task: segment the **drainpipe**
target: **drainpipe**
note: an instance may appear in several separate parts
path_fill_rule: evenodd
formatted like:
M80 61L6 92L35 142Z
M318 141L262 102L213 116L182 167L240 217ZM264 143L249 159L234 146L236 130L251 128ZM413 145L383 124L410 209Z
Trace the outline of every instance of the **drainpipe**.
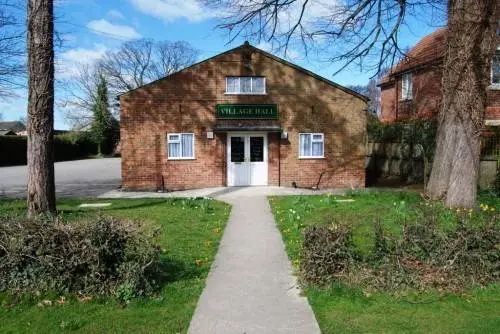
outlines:
M278 173L278 185L280 188L281 184L281 139L281 132L278 137Z

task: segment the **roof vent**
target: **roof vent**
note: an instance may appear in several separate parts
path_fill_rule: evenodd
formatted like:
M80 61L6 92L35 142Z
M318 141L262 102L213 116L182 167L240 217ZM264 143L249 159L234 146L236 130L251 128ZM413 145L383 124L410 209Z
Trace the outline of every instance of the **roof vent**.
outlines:
M245 41L244 44L246 46L250 46L250 45L249 41Z

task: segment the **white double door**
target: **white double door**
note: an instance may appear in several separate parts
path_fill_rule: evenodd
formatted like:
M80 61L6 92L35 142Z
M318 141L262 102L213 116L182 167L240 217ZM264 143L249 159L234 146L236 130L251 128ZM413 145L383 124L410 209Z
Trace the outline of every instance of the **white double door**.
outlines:
M228 182L228 186L262 186L268 184L268 142L267 133L228 133L227 140Z

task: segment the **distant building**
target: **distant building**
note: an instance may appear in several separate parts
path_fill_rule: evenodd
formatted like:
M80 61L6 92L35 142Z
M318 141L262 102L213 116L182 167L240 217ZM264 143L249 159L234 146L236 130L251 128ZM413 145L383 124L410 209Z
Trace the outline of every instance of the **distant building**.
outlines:
M15 135L25 136L27 134L26 131L26 126L20 121L0 121L0 135L10 135L8 134L3 134L3 132L7 132L5 133L11 132Z

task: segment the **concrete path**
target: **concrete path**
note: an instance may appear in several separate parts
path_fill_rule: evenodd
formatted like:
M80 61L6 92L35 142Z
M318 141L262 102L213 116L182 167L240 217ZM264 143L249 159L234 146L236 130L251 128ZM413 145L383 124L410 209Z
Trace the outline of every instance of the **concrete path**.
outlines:
M261 188L227 188L214 193L212 197L228 202L233 206L229 222L223 236L215 262L211 269L206 286L200 298L189 328L189 333L229 333L233 334L274 333L305 333L309 334L320 333L318 325L306 298L301 295L295 278L292 274L292 268L285 252L280 233L275 224L266 195L278 192L280 188L265 187ZM281 192L291 192L283 188Z
M255 187L221 187L205 188L181 191L169 192L129 192L116 189L102 194L98 197L105 198L178 198L196 198L198 197L223 199L221 198L250 197L285 196L294 195L317 195L331 193L338 195L345 193L345 189L322 189L318 190L271 186L260 186Z

